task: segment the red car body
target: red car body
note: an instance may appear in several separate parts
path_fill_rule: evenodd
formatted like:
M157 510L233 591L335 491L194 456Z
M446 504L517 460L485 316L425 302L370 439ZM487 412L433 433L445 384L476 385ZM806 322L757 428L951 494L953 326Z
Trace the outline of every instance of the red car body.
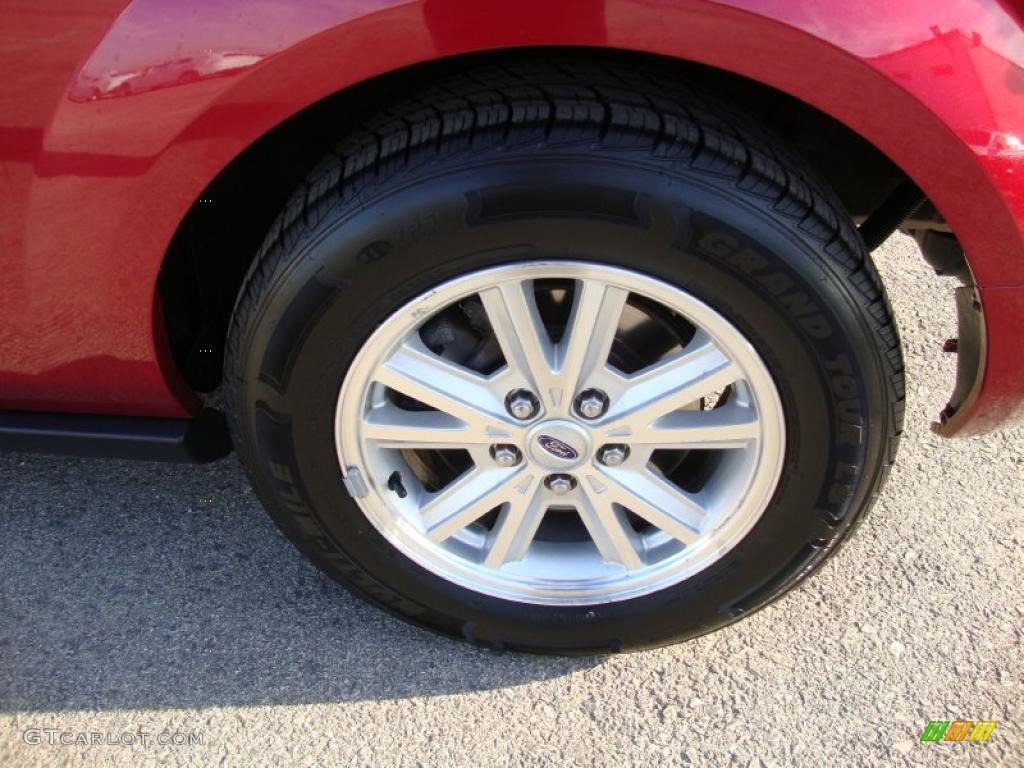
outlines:
M456 54L531 46L583 46L646 52L714 67L778 89L826 113L869 141L918 185L942 214L965 249L984 317L981 365L961 406L943 429L947 434L983 431L1023 415L1024 383L1024 42L1020 11L1002 0L925 0L813 3L802 0L579 0L458 3L453 0L276 0L256 5L240 0L0 0L0 374L0 409L177 418L195 415L199 405L169 355L156 280L175 232L212 179L262 135L311 104L378 75Z

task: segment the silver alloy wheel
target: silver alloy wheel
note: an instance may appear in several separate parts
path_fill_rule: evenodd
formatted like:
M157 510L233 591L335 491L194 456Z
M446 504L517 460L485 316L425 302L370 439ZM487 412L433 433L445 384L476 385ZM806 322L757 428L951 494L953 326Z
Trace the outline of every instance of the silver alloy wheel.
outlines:
M595 263L538 261L491 268L450 280L401 307L378 327L358 353L343 382L334 419L340 468L367 519L400 551L434 574L477 592L520 602L561 605L593 604L633 598L671 586L710 566L738 543L761 516L779 481L786 439L781 402L769 372L752 345L719 313L679 288L639 273ZM503 361L492 370L475 370L436 353L422 338L425 324L451 308L481 307ZM663 327L682 328L675 348L657 350L653 359L617 368L611 359L635 352L631 330ZM536 292L548 286L569 305L560 330L542 315ZM510 414L507 397L525 392L536 396L537 412L524 421ZM581 392L606 398L605 411L595 418L583 417L575 403ZM440 482L424 470L424 456L451 464L453 475ZM520 462L495 461L495 450L517 449Z

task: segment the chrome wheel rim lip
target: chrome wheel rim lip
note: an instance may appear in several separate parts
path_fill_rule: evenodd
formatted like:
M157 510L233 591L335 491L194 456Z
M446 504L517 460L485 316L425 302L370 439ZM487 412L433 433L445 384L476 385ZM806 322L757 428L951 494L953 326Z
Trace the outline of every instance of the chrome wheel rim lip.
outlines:
M786 448L782 404L770 373L757 352L735 326L702 301L673 285L638 272L596 263L568 261L532 261L489 268L452 279L408 302L382 323L359 350L342 384L335 415L335 438L341 474L358 471L367 493L355 501L374 527L398 550L431 573L473 591L501 599L545 605L589 605L631 599L680 583L722 559L760 519L778 484ZM642 534L638 547L642 563L609 563L597 542L531 541L524 556L495 567L487 564L491 535L468 524L438 543L427 535L421 504L401 499L386 484L393 469L405 466L395 449L373 438L368 416L379 406L383 379L391 381L396 358L408 363L404 345L427 319L456 302L487 290L488 295L543 278L574 279L581 285L606 285L605 296L628 291L675 311L692 323L739 374L734 385L755 415L756 435L740 448L729 450L718 470L721 476L707 500L708 517L697 525L697 535L685 543L657 527ZM539 413L524 422L495 415L493 442L516 444L524 457L518 466L500 469L486 465L480 449L472 456L480 475L505 471L544 504L565 502L544 489L545 476L565 472L574 476L573 504L586 505L600 483L617 490L619 481L630 482L640 470L600 465L598 453L602 444L630 442L630 438L610 435L604 427L617 420L614 402L606 414L590 423L570 413L572 399L581 389L617 387L616 371L602 370L571 391L562 392L557 409L546 395ZM580 430L588 439L572 442L581 455L561 469L555 459L540 467L533 439L556 426ZM502 391L515 389L529 373L529 367L510 364L485 378L494 393L482 388L488 416L498 413ZM626 387L640 388L641 396L623 392L622 401L642 399L643 379L634 385L627 378ZM649 488L656 496L665 489L656 483Z

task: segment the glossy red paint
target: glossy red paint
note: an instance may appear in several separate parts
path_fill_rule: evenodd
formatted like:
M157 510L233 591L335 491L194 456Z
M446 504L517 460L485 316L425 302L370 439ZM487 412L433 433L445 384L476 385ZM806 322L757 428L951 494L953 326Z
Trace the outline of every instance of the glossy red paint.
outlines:
M945 215L966 248L985 309L988 345L984 384L958 418L957 431L986 429L1020 413L1024 395L1024 194L1024 36L1018 11L1001 0L867 0L822 4L790 0L574 0L483 3L448 0L267 0L256 5L240 0L0 0L0 163L5 181L0 188L0 408L182 416L196 408L165 355L155 297L155 279L173 232L208 182L255 139L305 106L367 78L438 57L513 46L584 45L644 51L712 65L769 84L827 112L874 143L915 180Z

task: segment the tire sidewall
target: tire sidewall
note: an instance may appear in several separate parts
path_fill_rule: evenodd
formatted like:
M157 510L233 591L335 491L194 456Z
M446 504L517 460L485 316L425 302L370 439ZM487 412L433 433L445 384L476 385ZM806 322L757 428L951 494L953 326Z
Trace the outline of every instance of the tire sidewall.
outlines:
M357 208L333 208L273 272L256 313L242 319L236 421L243 459L273 517L292 540L329 574L405 617L435 629L493 645L536 650L610 650L660 645L707 632L769 601L819 561L839 541L869 497L884 448L888 404L882 367L860 304L819 241L781 219L768 204L739 199L727 183L680 171L671 174L620 154L615 157L478 159L444 171L395 178ZM489 597L448 582L405 557L378 532L344 489L334 441L334 410L345 373L366 338L399 307L442 282L480 269L528 260L591 261L634 270L684 288L727 318L755 346L775 380L785 411L786 451L782 478L765 512L742 541L711 566L676 586L630 600L578 607L534 605ZM513 188L518 199L542 198L547 178L580 190L585 210L516 211L487 216L487 198ZM631 215L623 214L621 193L609 204L609 190L629 192Z

